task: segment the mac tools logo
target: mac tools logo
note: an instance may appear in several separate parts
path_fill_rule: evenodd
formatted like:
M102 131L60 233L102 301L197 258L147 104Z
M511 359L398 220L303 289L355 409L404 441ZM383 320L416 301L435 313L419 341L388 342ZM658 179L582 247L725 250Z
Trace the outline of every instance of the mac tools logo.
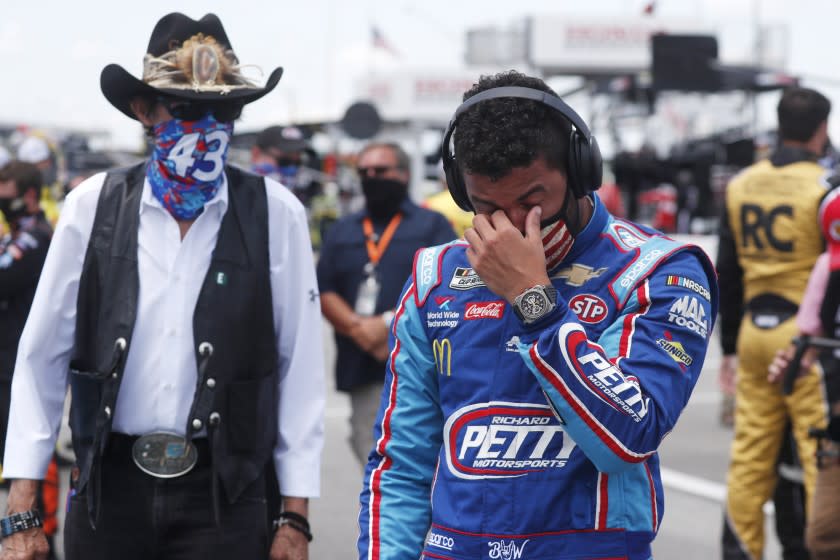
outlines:
M552 468L563 468L577 444L564 431L558 420L547 405L523 403L491 402L473 404L455 411L447 420L444 430L444 444L448 469L454 476L465 479L507 478L520 476Z
M669 311L668 321L677 325L683 327L696 333L705 339L708 333L708 323L705 310L696 297L687 295L676 300L672 305Z

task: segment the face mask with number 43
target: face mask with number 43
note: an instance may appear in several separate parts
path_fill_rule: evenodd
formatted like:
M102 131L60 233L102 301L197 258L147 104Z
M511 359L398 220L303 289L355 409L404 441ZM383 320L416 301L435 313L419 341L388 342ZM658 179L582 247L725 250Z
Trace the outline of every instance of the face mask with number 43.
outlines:
M222 183L224 166L234 124L219 122L209 113L196 122L174 119L161 123L154 127L155 146L147 170L147 176L155 196L173 217L179 220L191 220L200 215L206 202L214 197Z

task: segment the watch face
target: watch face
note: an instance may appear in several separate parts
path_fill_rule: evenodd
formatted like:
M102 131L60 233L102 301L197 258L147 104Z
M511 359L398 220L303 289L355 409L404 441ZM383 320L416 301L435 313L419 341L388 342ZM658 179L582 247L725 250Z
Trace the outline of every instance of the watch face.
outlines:
M520 303L520 308L522 313L526 318L533 319L540 317L545 312L548 307L548 301L545 295L541 292L536 290L525 294Z

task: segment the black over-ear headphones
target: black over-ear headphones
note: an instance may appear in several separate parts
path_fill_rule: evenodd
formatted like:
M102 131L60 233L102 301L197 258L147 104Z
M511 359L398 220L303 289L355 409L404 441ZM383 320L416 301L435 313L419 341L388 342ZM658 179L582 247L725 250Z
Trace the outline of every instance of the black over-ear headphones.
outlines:
M558 97L547 92L530 88L514 86L505 86L486 90L464 101L457 109L444 134L441 149L443 166L449 190L454 200L459 207L467 211L475 211L466 192L465 184L457 163L451 141L459 118L467 109L485 100L506 97L528 99L544 104L558 112L573 125L566 161L567 183L573 195L578 199L599 188L602 178L602 157L596 140L583 120L573 109Z

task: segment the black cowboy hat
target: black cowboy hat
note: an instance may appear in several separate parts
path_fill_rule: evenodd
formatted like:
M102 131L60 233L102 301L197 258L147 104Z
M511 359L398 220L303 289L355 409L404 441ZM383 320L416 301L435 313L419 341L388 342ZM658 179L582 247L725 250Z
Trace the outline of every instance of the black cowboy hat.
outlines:
M159 20L152 33L144 60L143 79L138 79L116 64L110 64L103 69L100 78L101 90L110 103L132 119L136 118L130 107L130 101L137 97L154 97L163 95L192 101L213 102L233 101L244 104L255 101L273 90L281 78L283 71L282 67L278 67L270 74L264 87L260 87L241 75L238 60L234 53L220 20L215 14L208 14L196 21L181 13L170 13Z

